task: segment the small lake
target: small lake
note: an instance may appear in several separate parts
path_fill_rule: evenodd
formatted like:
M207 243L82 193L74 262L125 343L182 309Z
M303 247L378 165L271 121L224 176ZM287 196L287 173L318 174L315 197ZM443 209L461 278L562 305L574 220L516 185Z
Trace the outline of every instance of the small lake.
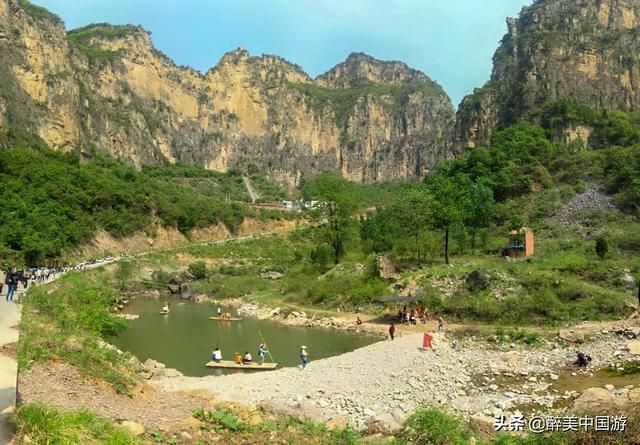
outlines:
M118 348L136 355L142 361L152 358L189 376L200 376L239 372L252 372L244 370L207 369L204 364L211 360L211 351L218 345L221 349L224 360L232 360L235 352L243 354L249 350L254 360L258 360L257 349L261 341L260 332L264 337L274 359L281 367L298 366L300 345L307 345L310 361L346 353L378 341L377 337L328 329L291 327L271 321L245 318L241 321L224 321L209 320L208 316L216 316L217 306L210 304L201 304L170 300L171 313L161 316L159 312L165 300L146 298L134 298L125 312L139 315L139 319L127 322L129 328L110 341ZM234 312L223 306L223 311Z

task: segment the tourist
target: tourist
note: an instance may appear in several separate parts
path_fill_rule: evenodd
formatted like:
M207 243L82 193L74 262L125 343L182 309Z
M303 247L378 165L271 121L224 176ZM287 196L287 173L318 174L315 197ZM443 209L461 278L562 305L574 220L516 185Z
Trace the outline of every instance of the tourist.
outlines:
M163 305L162 310L161 312L164 313L168 313L169 311L169 306L168 302Z
M388 330L389 331L390 339L393 340L394 340L394 336L395 332L396 329L394 324L392 322Z
M252 363L252 358L251 354L247 351L246 351L243 359L242 362L244 365L248 365Z
M362 321L360 317L358 316L356 320L356 324L359 326L361 326L363 322Z
M413 310L412 309L410 313L409 320L410 324L415 325L416 323L416 312Z
M217 313L218 317L221 317L222 311L220 307L217 308Z
M258 354L260 361L260 365L263 365L266 355L268 351L266 348L266 347L265 343L260 343L258 350Z
M234 360L236 364L242 364L243 360L243 359L240 353L238 352L236 352L234 356Z
M5 278L5 283L9 287L7 288L6 301L13 301L13 297L18 285L18 276L17 269L14 267L6 273Z
M581 367L585 367L592 361L591 357L586 355L580 351L576 351L577 358L575 362L573 364L576 366Z
M403 320L403 314L401 310L399 310L397 315L398 319L398 321L400 324Z
M443 331L444 327L444 319L443 321L442 317L438 317L437 321L438 323L438 331Z
M308 353L306 349L306 346L302 345L304 346L301 346L300 357L302 363L303 364L299 365L299 369L301 370L305 369L308 363Z
M222 357L221 350L217 347L213 350L212 355L212 360L217 363L219 363L222 361Z

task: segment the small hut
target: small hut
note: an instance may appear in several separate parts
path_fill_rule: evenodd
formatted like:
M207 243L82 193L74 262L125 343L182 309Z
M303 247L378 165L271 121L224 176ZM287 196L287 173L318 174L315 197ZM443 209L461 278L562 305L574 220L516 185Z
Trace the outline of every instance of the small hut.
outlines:
M531 229L524 227L518 230L513 230L509 232L509 245L504 255L511 258L528 257L534 255L534 235Z

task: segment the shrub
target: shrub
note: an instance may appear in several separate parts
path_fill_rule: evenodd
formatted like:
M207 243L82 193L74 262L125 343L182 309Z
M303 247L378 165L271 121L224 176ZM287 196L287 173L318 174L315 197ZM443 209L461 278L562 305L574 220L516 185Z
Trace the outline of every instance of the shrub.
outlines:
M602 237L596 238L595 249L597 255L600 259L604 259L608 252L608 244L606 239Z
M208 273L206 263L203 261L200 261L190 264L188 268L191 275L197 280L203 280L207 278Z

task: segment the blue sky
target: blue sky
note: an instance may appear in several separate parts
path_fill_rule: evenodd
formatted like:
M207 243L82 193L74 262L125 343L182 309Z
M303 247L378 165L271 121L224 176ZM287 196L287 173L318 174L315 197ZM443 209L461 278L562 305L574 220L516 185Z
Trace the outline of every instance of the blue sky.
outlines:
M181 65L187 65L204 72L216 64L225 52L244 45L252 55L275 54L302 66L307 73L314 77L342 61L352 52L363 52L384 60L400 60L424 72L443 86L456 106L464 95L488 81L491 70L491 56L506 31L505 17L516 16L523 5L531 4L530 0L184 0L32 0L37 4L44 6L62 17L69 29L95 22L107 22L115 24L139 24L151 32L155 46Z

